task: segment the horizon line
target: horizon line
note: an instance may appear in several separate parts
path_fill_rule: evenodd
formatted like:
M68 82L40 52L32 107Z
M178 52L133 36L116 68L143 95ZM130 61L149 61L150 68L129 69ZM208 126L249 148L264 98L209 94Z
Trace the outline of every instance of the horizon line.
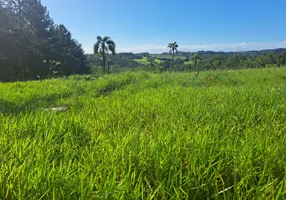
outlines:
M178 51L183 52L194 52L203 51L208 52L206 51L215 52L236 52L259 51L268 50L281 49L286 48L286 40L281 42L277 42L253 43L255 42L249 43L245 42L235 43L218 43L210 44L188 45L181 45L181 47L179 43ZM160 54L165 53L169 51L167 47L167 45L160 45L149 44L145 45L141 45L130 47L123 47L117 48L117 52L120 53L141 53ZM91 54L93 53L92 48L93 50L92 46L88 45L82 45L84 50L86 54Z

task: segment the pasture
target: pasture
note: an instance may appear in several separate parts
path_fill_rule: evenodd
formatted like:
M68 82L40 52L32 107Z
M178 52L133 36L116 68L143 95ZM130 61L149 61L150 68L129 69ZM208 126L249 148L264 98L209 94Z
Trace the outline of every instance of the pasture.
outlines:
M134 61L141 65L149 65L152 63L148 61L147 57L142 57L142 59L134 59ZM153 61L155 64L159 64L159 65L163 63L162 61L158 59L154 59Z
M170 73L154 74L142 72L107 75L91 80L84 76L77 75L66 78L26 82L0 83L0 199L282 199L286 198L286 68L271 68L269 69L253 69L233 71L212 71L197 73ZM51 108L65 106L65 110L56 111Z

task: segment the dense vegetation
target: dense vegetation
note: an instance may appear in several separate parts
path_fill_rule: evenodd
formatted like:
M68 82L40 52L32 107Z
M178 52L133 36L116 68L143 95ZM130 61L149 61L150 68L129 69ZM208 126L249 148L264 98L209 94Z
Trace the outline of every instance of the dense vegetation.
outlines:
M110 67L112 72L131 70L146 70L151 72L166 71L195 71L206 70L229 69L263 68L268 67L279 67L286 64L286 49L276 49L272 50L253 51L239 52L214 52L210 51L188 52L178 52L174 54L174 63L173 60L173 51L170 53L155 54L143 53L133 54L135 53L119 53L109 58ZM102 62L99 56L87 54L89 66L92 72L99 73L102 71Z
M0 195L0 199L286 199L286 156L285 114L286 106L286 68L279 68L237 70L233 71L209 71L198 73L171 73L153 74L145 72L103 76L93 80L86 76L73 76L62 79L9 83L0 83ZM67 105L67 110L53 111L53 107Z
M64 25L56 25L50 17L46 8L42 5L40 0L0 0L0 81L26 80L31 79L35 79L38 77L49 77L54 74L63 75L68 75L76 73L86 73L88 72L86 56L85 56L81 46L76 40L72 39L71 34Z

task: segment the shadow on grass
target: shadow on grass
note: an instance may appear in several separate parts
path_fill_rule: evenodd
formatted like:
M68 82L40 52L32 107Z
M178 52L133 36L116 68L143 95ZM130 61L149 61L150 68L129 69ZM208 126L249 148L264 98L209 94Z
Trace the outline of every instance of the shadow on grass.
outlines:
M101 87L96 90L96 97L105 96L112 94L114 91L122 89L133 83L132 79L128 79L126 80L121 82L111 81L109 82L105 85Z
M46 96L35 96L32 98L26 101L22 102L15 102L3 99L0 98L0 114L7 115L17 115L21 113L33 112L38 110L39 109L44 109L45 107L49 107L54 106L55 103L60 99L62 99L70 97L72 95L69 93L64 93L62 94L53 94Z

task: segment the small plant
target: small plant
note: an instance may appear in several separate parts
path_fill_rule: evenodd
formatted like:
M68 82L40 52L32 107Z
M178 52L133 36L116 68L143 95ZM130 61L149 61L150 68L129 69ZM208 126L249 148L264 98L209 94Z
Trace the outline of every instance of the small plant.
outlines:
M59 65L60 65L60 62L55 61L51 60L47 61L45 59L43 62L48 64L49 66L49 70L48 77L49 79L53 76L57 74L57 71L53 70Z

